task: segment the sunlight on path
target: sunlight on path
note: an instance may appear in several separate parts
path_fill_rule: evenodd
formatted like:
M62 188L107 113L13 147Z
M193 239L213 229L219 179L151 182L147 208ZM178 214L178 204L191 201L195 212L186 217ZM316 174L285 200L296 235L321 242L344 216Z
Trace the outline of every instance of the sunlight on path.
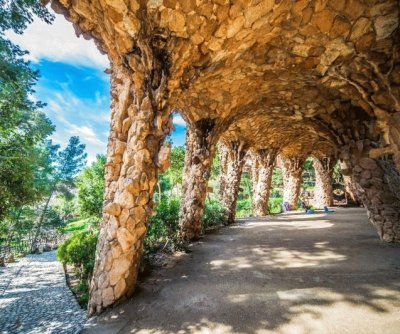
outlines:
M30 255L4 268L0 268L0 333L79 333L85 318L85 311L80 308L66 284L62 265L57 261L55 252L48 252L38 255Z

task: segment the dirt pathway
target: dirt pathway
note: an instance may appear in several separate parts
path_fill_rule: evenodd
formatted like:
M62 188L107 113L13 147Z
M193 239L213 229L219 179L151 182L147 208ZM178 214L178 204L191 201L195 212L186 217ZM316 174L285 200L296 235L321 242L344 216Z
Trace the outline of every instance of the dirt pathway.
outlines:
M364 209L355 209L337 209L335 213L308 215L293 213L256 220L242 220L235 226L224 228L193 245L191 253L183 257L172 267L156 271L141 286L135 298L92 322L85 333L294 333L298 334L305 333L373 333L398 334L400 329L400 245L391 245L380 242L374 229L367 221Z

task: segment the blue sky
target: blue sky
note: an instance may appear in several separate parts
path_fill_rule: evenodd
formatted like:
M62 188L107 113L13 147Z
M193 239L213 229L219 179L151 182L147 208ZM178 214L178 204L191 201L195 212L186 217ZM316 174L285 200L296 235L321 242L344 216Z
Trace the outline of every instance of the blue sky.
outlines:
M44 111L56 126L56 130L52 136L53 141L64 147L70 136L78 135L86 147L89 163L95 159L96 154L106 153L107 140L109 128L110 89L109 76L103 72L109 65L106 56L100 54L93 42L76 37L72 25L63 18L57 15L53 25L48 25L36 19L21 36L9 33L8 37L24 49L30 52L29 58L34 68L40 70L41 76L36 87L36 92L32 98L47 103ZM173 145L184 145L185 139L185 124L180 115L174 116L175 131L172 135Z

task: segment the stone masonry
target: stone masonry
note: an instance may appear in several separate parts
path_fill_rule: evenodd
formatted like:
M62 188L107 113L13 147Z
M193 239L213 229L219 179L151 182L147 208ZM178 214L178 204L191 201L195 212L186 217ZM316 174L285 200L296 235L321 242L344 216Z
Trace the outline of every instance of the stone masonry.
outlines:
M393 187L400 177L400 81L399 4L397 0L281 0L43 0L73 24L77 34L95 41L100 51L107 54L111 63L112 99L103 221L97 248L95 269L91 286L90 314L98 313L120 300L131 296L134 290L148 219L154 212L153 195L159 172L168 167L169 146L162 143L172 128L171 112L179 111L189 126L181 218L182 236L185 240L198 239L210 165L218 140L241 140L254 150L274 148L294 162L287 163L285 199L295 206L298 192L299 167L304 157L338 155L357 196L369 210L370 218L382 239L389 242L399 242L399 193Z

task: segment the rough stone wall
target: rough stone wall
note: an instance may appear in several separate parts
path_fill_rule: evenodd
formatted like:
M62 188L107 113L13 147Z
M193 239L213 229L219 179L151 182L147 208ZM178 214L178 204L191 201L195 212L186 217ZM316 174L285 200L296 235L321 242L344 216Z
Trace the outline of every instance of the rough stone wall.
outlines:
M143 241L146 231L148 218L153 212L153 205L152 198L157 180L158 170L167 168L169 158L170 146L162 146L163 139L172 127L172 119L167 111L162 107L165 96L165 71L156 66L157 59L147 59L148 63L154 62L153 70L149 72L135 73L125 66L114 66L112 70L112 117L105 177L105 194L103 216L96 252L96 261L92 280L90 288L91 294L89 305L89 314L97 313L118 300L129 296L133 293L143 246ZM149 87L144 81L136 78L140 75L149 79L153 78L154 87ZM157 70L159 77L158 81L153 77ZM148 56L151 57L151 50L148 50Z
M268 215L268 204L273 171L278 150L273 148L267 149L260 149L252 152L253 164L255 165L254 169L256 170L253 177L253 214L255 217L259 217Z
M220 144L221 150L221 161L224 161L224 169L222 170L224 182L224 187L220 191L220 196L221 202L227 213L226 224L230 224L234 223L235 219L237 199L240 183L242 171L248 147L246 143L239 140L235 141L226 141Z
M376 120L373 116L358 108L352 108L350 114L346 110L338 111L335 116L336 120L331 126L336 128L337 139L339 143L341 164L343 174L350 177L351 181L351 187L354 191L357 198L361 201L368 211L369 219L371 223L375 226L382 240L389 242L399 242L400 238L400 201L397 188L392 185L400 183L400 177L392 155L390 154L377 158L373 157L378 149L382 146L382 138L375 125Z
M317 157L313 156L313 162L315 173L314 203L315 207L320 209L326 206L333 206L333 194L332 179L333 169L337 160L333 157Z
M197 239L202 234L202 219L205 201L212 162L214 156L217 138L217 125L213 119L204 119L197 122L188 124L186 131L186 146L183 184L180 213L180 217L181 235L183 239L188 241Z
M367 209L370 222L375 226L381 239L387 242L400 242L400 200L393 191L390 184L385 176L385 166L383 169L381 159L373 159L368 157L368 155L361 155L352 153L344 162L346 167L351 170L353 185L357 196L362 202ZM394 162L391 163L393 170L397 172ZM396 177L397 182L399 182L399 177Z
M296 209L298 206L298 201L299 197L302 178L303 168L305 160L304 158L296 157L287 157L282 155L281 157L283 162L282 166L283 178L283 201L289 203L291 209Z

